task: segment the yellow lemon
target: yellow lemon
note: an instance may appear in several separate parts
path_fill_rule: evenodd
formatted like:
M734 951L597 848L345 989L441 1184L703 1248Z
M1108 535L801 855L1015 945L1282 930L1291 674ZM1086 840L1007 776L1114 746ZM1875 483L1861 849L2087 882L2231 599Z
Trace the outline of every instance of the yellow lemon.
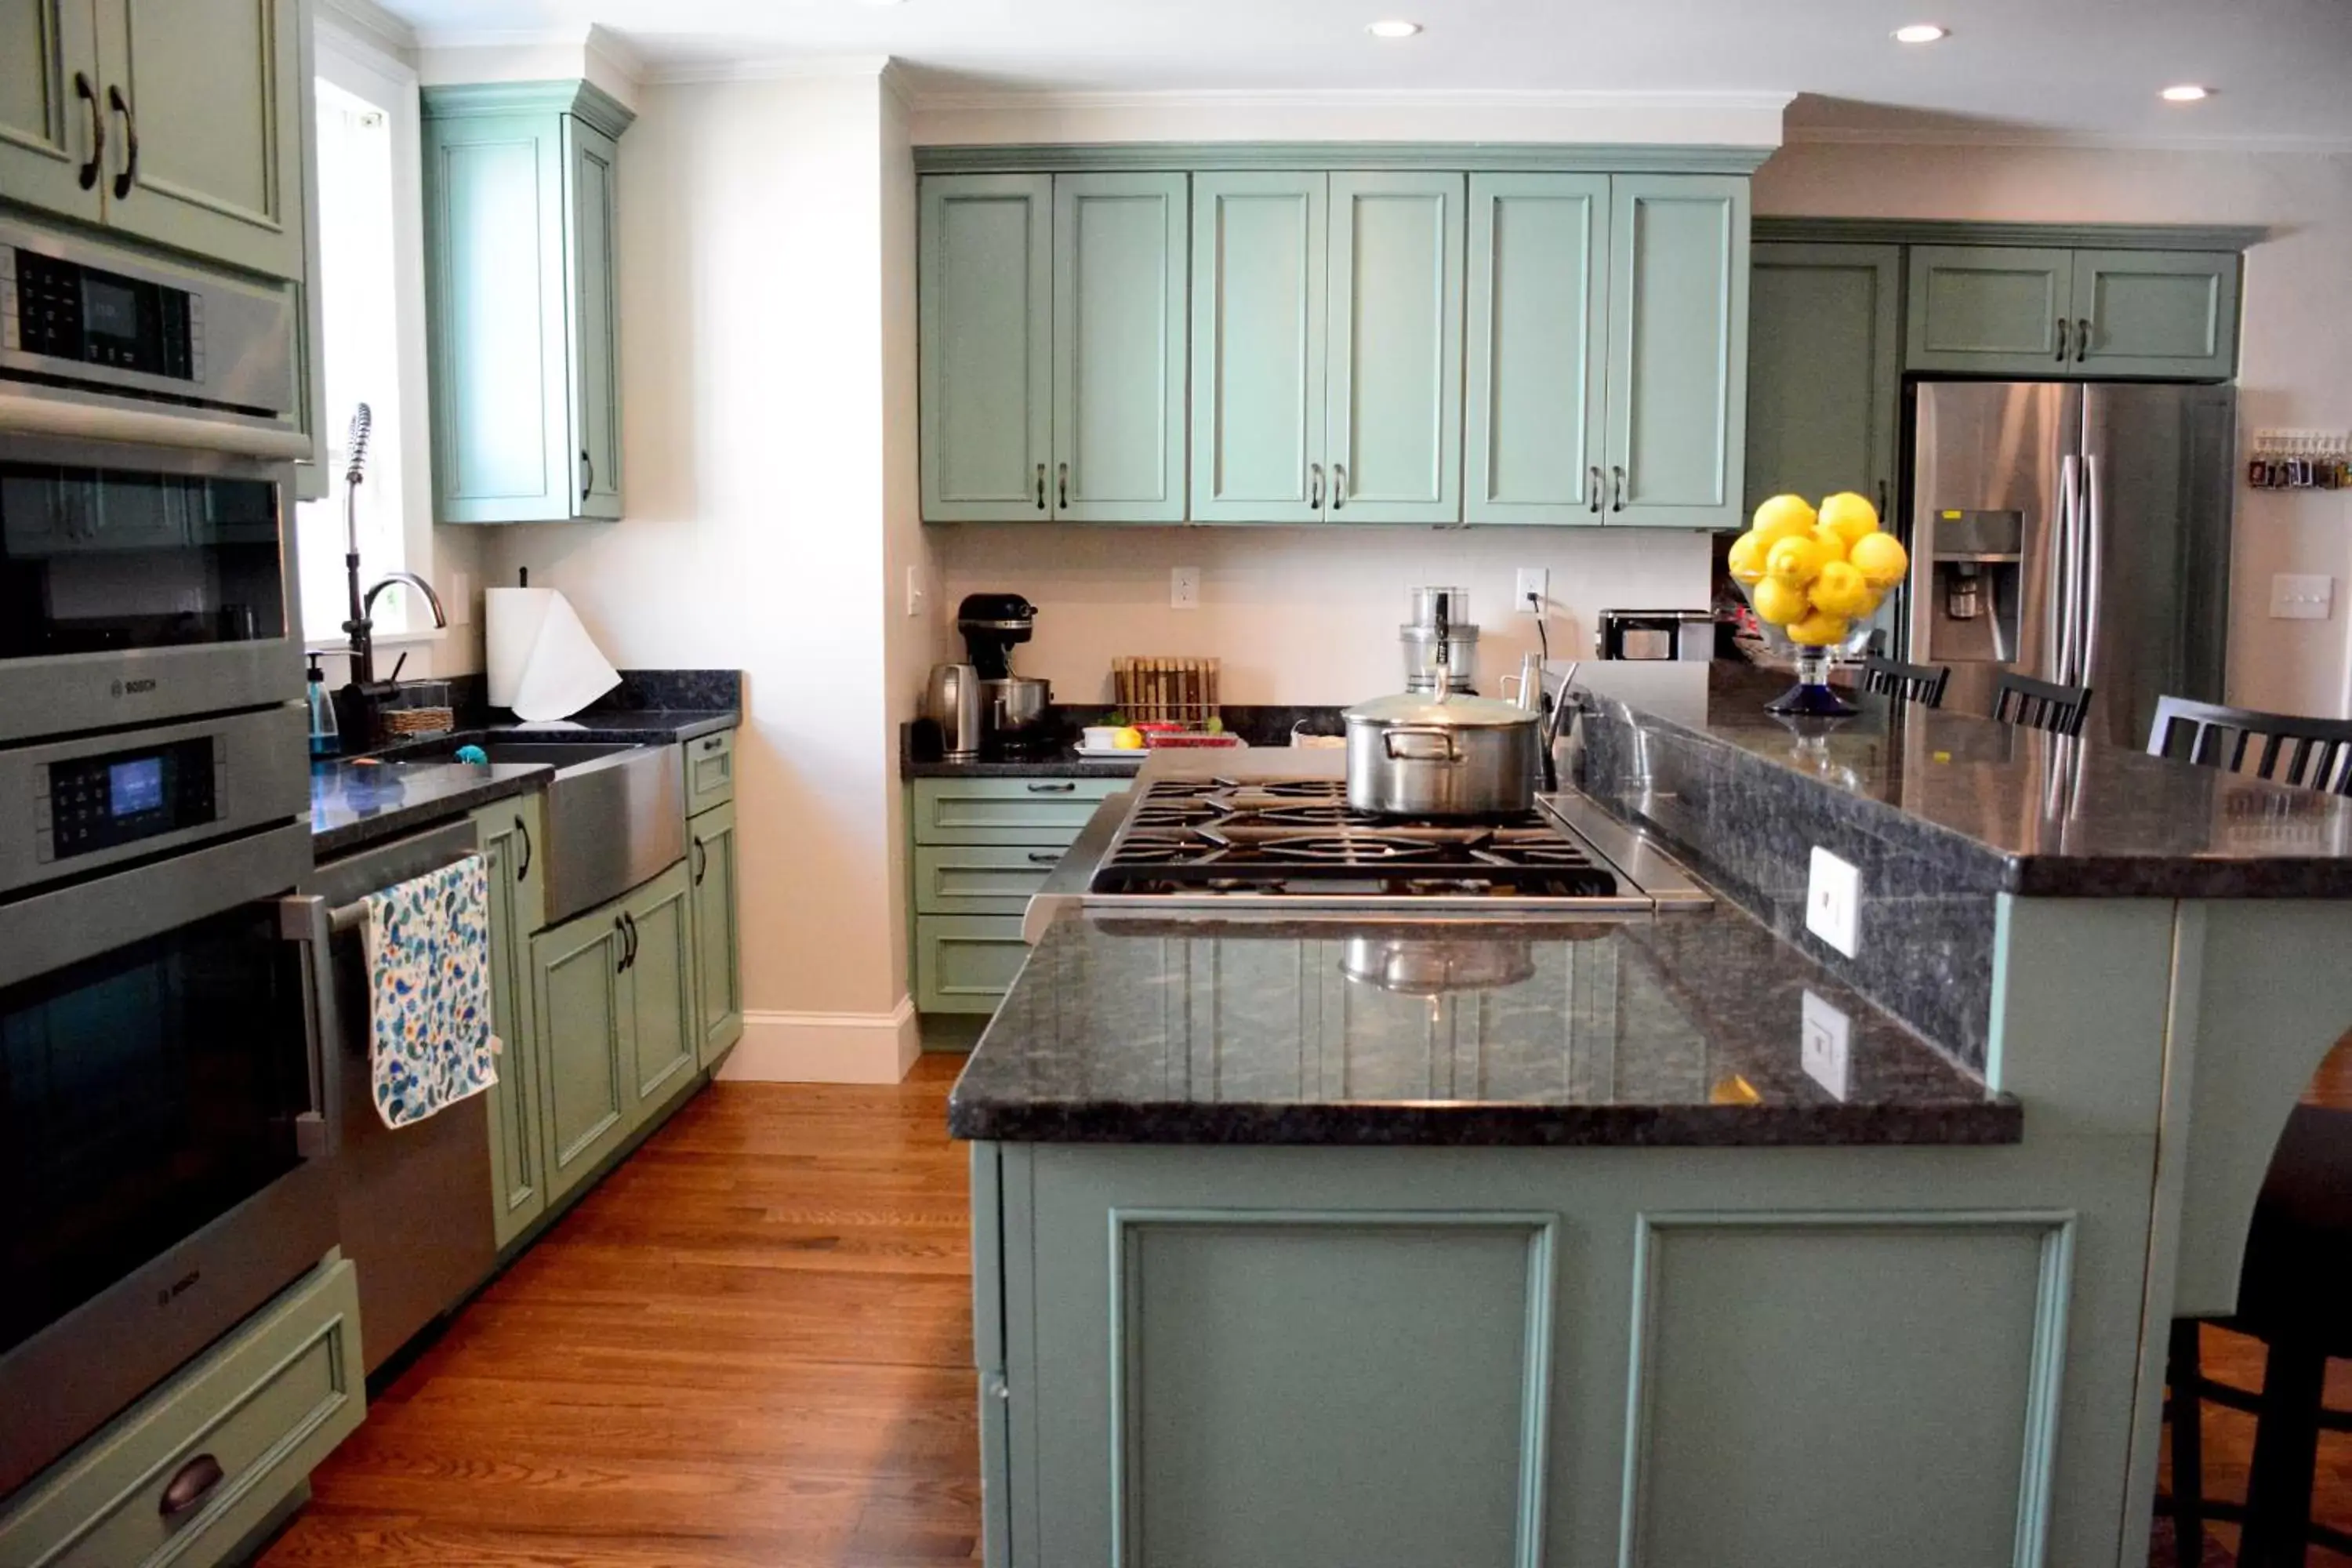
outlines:
M1739 536L1731 545L1727 559L1727 568L1731 576L1742 585L1753 587L1764 577L1765 557L1772 542L1759 532L1752 531Z
M1811 535L1800 535L1780 540L1771 545L1766 558L1766 574L1771 580L1801 589L1813 581L1830 558L1830 552Z
M1787 625L1785 629L1791 641L1801 647L1831 647L1843 644L1848 634L1848 618L1815 609L1805 617Z
M1768 578L1757 583L1752 591L1752 605L1759 618L1769 624L1784 626L1802 618L1811 611L1811 605L1804 589Z
M1884 589L1900 583L1908 571L1907 554L1899 541L1885 533L1873 533L1856 540L1849 552L1849 560L1874 587Z
M1858 568L1844 561L1834 561L1825 563L1811 588L1810 599L1816 613L1855 619L1869 614L1876 596Z
M1861 537L1879 531L1881 525L1876 510L1866 498L1854 492L1843 492L1824 499L1819 512L1821 525L1836 531L1850 545Z
M1113 737L1114 749L1127 751L1142 750L1145 746L1145 737L1140 731L1131 727L1119 729Z
M1811 533L1818 520L1815 510L1801 498L1790 493L1773 497L1759 504L1752 518L1753 531L1771 541Z
M1825 560L1843 562L1848 558L1849 540L1834 527L1825 521L1816 526L1810 537L1822 545L1826 553Z

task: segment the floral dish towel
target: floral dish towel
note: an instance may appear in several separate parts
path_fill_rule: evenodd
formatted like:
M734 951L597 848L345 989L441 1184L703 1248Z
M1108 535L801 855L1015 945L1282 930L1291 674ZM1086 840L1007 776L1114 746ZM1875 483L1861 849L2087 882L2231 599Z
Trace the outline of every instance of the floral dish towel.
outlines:
M367 918L362 929L369 982L373 1097L382 1120L392 1129L410 1124L487 1089L497 1081L494 1058L501 1047L492 1030L488 876L485 858L476 854L429 874L366 897Z

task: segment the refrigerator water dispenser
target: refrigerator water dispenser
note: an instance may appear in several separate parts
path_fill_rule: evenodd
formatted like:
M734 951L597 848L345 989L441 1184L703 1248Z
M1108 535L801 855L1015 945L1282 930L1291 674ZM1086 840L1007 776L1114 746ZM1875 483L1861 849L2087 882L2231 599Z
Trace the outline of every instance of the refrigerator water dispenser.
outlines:
M2020 511L1937 509L1929 517L1928 555L1933 574L1927 616L1927 658L1933 662L1965 660L2012 661L2017 656L2022 589L2023 513Z

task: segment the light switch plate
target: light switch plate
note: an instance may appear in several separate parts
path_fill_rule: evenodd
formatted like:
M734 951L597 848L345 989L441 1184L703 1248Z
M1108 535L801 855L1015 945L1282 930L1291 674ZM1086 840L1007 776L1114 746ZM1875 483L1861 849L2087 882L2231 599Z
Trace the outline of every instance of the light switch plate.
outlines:
M919 616L922 612L926 595L920 566L910 563L906 570L905 615L909 617Z
M2330 575L2282 574L2272 576L2270 613L2271 618L2324 620L2331 617L2334 579Z
M1829 945L1850 958L1858 951L1858 913L1861 890L1858 868L1818 846L1811 849L1806 918L1807 929Z
M1171 569L1171 609L1186 610L1197 609L1200 602L1201 569L1197 566L1177 566Z
M1801 998L1802 1032L1800 1056L1803 1071L1840 1101L1846 1100L1850 1084L1851 1019L1844 1011L1807 988Z

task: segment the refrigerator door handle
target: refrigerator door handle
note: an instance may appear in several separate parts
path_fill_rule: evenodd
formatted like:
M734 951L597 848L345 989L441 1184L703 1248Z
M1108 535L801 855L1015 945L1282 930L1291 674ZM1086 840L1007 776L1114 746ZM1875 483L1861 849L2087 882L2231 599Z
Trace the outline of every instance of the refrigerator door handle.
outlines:
M2077 590L2082 620L2076 683L2089 689L2095 684L2102 594L2104 515L2099 478L2099 461L2095 456L2087 455L2082 459L2083 498L2079 506L2080 566Z
M2077 458L2070 455L2061 458L2056 516L2053 521L2048 560L2045 629L2046 644L2043 670L2035 672L2059 684L2070 683L2075 635L2074 526Z

